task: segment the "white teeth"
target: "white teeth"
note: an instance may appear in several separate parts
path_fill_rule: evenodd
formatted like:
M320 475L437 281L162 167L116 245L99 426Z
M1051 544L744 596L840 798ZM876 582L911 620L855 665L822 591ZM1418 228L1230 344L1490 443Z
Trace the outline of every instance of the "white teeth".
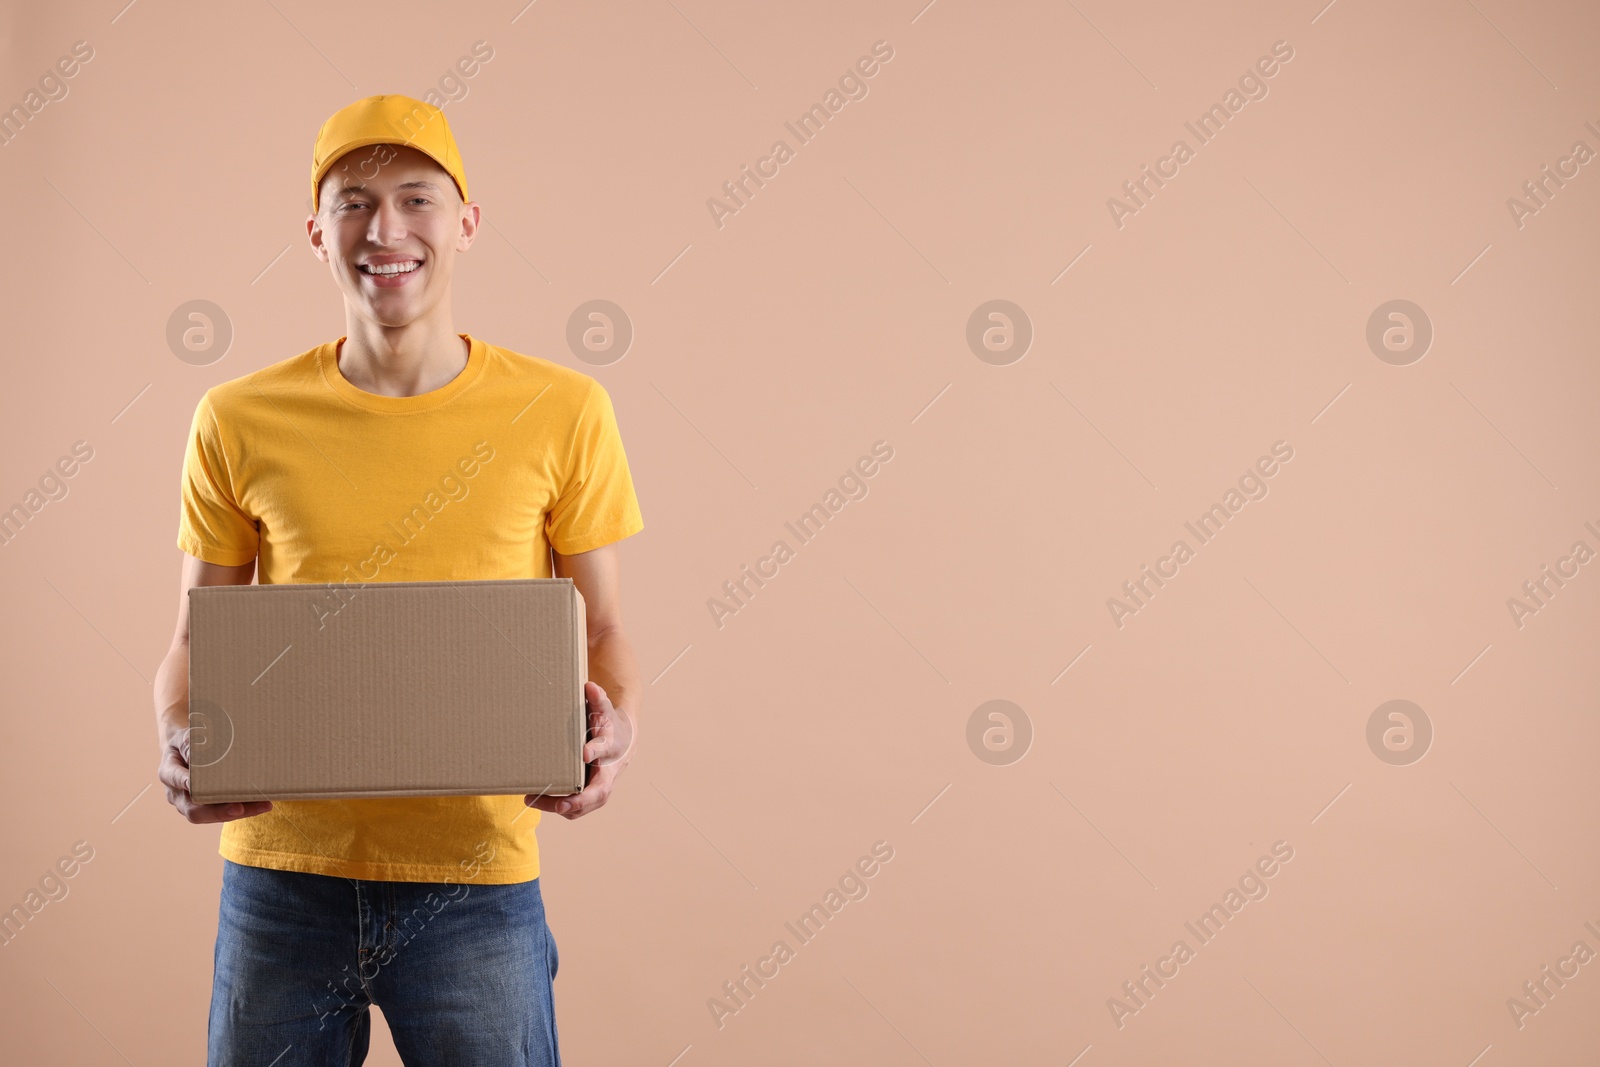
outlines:
M409 272L420 266L419 262L413 261L408 263L385 265L366 265L362 268L369 274L391 275Z

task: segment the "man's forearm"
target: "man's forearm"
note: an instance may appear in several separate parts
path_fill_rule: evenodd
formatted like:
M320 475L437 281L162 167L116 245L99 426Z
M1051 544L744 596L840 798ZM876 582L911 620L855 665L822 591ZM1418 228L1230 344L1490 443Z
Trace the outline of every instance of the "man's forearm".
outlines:
M189 646L184 641L173 645L157 671L153 686L159 748L164 750L176 735L189 726L188 716L189 692Z
M616 627L600 634L589 642L588 659L590 678L602 687L613 705L624 709L638 722L642 692L636 658L624 631Z

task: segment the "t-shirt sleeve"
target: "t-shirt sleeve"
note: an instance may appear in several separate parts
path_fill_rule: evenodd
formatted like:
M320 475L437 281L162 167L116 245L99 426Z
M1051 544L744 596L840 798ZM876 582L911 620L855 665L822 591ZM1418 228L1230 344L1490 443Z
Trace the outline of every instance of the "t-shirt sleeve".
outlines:
M232 477L232 469L223 448L219 424L208 391L197 404L186 447L181 486L181 508L177 544L183 551L204 561L226 566L238 566L255 560L259 547L259 528L257 522L245 513L239 505Z
M546 518L547 539L557 553L571 555L596 549L640 531L644 525L609 393L593 379L577 417L564 483Z

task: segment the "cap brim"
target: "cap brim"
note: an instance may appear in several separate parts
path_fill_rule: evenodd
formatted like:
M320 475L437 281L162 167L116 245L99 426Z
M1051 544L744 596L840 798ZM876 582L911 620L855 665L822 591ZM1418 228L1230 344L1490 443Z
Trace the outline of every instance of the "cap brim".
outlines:
M377 136L355 140L330 157L316 171L313 180L313 211L320 210L320 185L323 178L339 161L352 152L362 148L378 144L393 144L415 149L434 161L448 176L465 203L467 199L465 193L456 182L447 165L433 153L422 147L388 136Z

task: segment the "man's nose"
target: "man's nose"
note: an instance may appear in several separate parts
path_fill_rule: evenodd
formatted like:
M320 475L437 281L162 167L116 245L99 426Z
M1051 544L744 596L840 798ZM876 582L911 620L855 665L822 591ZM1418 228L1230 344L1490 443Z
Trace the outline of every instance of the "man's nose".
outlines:
M369 238L376 244L382 245L391 244L405 236L404 220L398 207L386 201L381 201L376 205L369 230Z

